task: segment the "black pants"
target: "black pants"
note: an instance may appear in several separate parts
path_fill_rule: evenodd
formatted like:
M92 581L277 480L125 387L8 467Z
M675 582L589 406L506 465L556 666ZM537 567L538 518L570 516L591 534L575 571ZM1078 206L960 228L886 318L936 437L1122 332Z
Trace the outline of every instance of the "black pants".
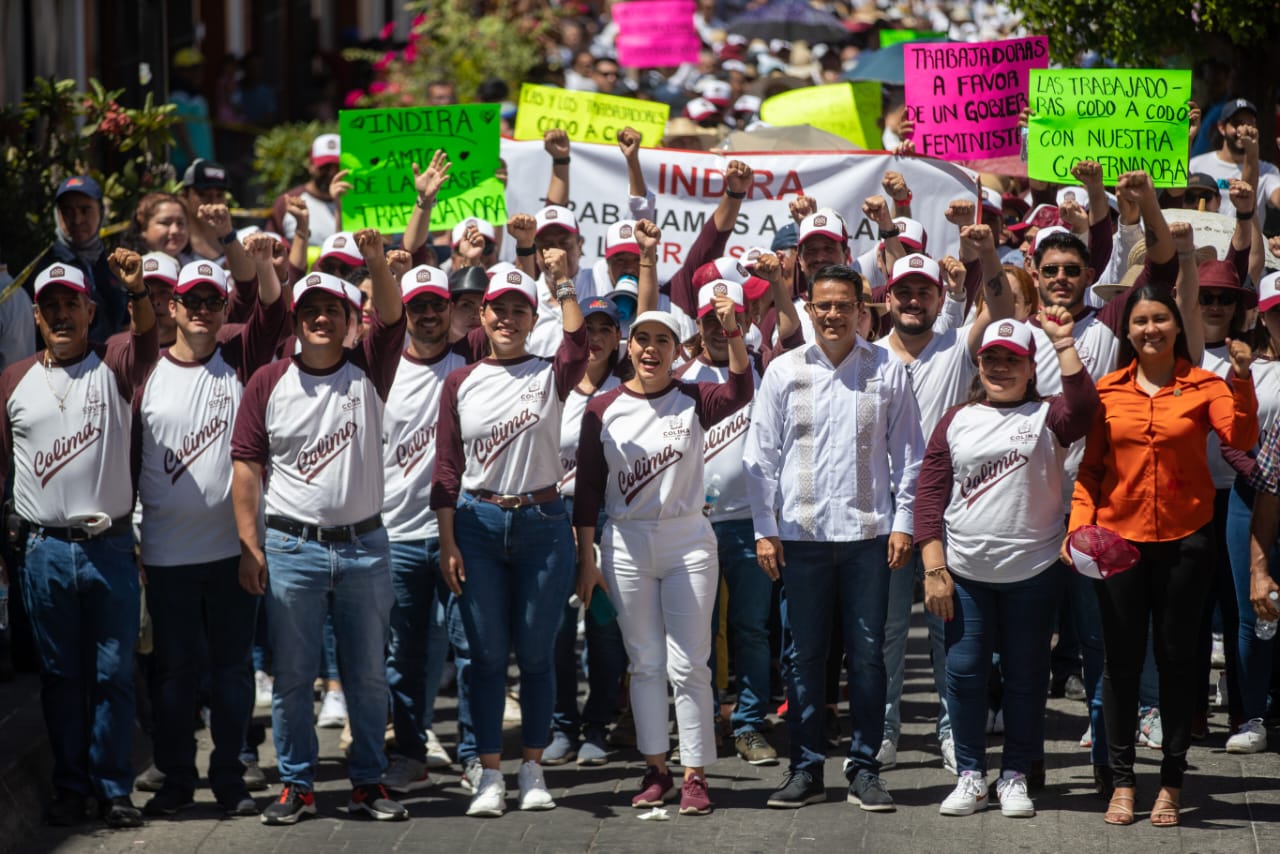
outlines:
M1159 704L1164 735L1161 786L1181 788L1197 691L1204 688L1197 682L1196 655L1201 617L1212 579L1208 562L1212 539L1211 524L1182 539L1160 543L1135 543L1142 556L1134 568L1095 584L1102 624L1105 656L1103 683L1103 711L1115 786L1134 787L1135 729L1138 707L1139 682L1146 652L1148 617L1153 627L1154 654L1159 676Z

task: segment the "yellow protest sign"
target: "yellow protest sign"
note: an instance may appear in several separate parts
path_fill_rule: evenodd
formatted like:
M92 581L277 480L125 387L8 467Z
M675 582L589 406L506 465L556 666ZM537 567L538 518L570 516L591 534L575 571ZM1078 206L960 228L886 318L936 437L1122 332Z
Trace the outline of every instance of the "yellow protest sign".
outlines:
M522 84L513 137L518 140L541 139L547 130L558 128L565 130L570 140L577 142L614 143L619 131L630 126L642 134L642 147L657 147L663 138L670 109L665 103L528 84Z
M779 94L765 100L761 105L760 116L765 123L780 126L807 124L843 137L864 150L880 150L882 146L881 129L876 125L882 110L881 85L873 81L858 81L800 88Z

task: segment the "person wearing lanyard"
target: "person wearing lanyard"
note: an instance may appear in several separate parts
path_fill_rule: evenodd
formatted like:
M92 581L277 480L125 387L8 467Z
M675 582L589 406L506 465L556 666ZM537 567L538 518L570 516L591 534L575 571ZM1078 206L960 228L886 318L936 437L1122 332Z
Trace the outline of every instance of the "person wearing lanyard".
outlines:
M719 580L716 539L703 509L705 503L703 449L707 432L750 402L754 384L740 322L741 287L718 279L707 285L714 295L714 311L729 342L729 378L723 383L690 383L674 379L669 372L680 342L679 324L668 312L642 311L633 322L627 350L637 373L620 387L591 401L584 417L578 455L578 484L574 512L578 538L578 593L588 607L596 587L602 587L615 605L630 661L632 707L637 729L637 745L648 767L632 806L656 808L676 794L667 763L667 681L672 682L684 775L680 796L680 814L707 814L712 810L704 770L715 758L713 700L709 662L712 635L711 618ZM597 566L592 544L601 505L608 516L600 546L602 566ZM641 306L655 302L656 280L641 283ZM642 253L642 264L656 264L656 240ZM642 220L637 231L657 228Z
M505 268L491 279L480 316L493 356L450 374L442 391L437 436L437 463L429 501L438 518L441 573L459 603L471 654L471 710L482 774L467 815L493 817L505 812L505 785L500 767L507 661L514 648L521 674L522 760L518 776L521 810L545 810L556 806L542 778L540 759L549 738L555 688L553 657L555 633L573 584L573 537L568 515L556 486L562 474L559 458L560 428L565 399L584 374L588 358L585 328L564 251L550 246L542 253L547 282L556 282L555 295L562 317L562 340L553 360L534 356L525 349L540 303L536 282L517 268Z
M1206 439L1211 429L1227 447L1249 451L1258 439L1257 403L1250 371L1253 353L1242 341L1227 342L1233 375L1229 383L1192 364L1181 313L1166 288L1146 284L1131 290L1124 305L1118 369L1097 382L1101 406L1090 430L1075 487L1068 531L1093 523L1110 529L1134 544L1142 556L1135 568L1094 583L1101 616L1105 654L1103 705L1114 786L1105 822L1124 825L1133 823L1136 780L1134 768L1138 684L1146 649L1148 621L1152 622L1164 736L1160 791L1150 816L1155 826L1177 826L1197 686L1193 668L1201 611L1211 583L1208 565L1215 494L1206 457ZM1064 540L1062 558L1071 563L1070 547Z

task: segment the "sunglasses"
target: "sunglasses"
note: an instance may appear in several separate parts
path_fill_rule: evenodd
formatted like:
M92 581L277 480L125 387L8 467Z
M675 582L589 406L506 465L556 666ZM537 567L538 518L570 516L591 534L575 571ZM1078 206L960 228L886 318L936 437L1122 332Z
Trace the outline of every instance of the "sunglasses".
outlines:
M424 313L428 311L438 314L442 313L449 308L450 303L441 299L415 299L406 304L409 311L416 313Z
M1198 298L1200 306L1208 306L1212 305L1227 306L1235 305L1237 302L1237 295L1226 291L1205 291L1203 290L1199 292Z
M822 302L810 302L809 304L817 314L830 314L834 313L844 315L851 314L857 309L857 304L853 302L843 301L826 301Z
M1040 274L1049 277L1053 277L1057 276L1060 270L1069 278L1075 278L1082 274L1083 267L1079 264L1045 264L1040 267Z
M218 296L213 296L202 298L197 296L183 295L174 297L175 301L182 305L190 311L197 311L203 308L212 311L220 311L227 305L227 301L224 297Z

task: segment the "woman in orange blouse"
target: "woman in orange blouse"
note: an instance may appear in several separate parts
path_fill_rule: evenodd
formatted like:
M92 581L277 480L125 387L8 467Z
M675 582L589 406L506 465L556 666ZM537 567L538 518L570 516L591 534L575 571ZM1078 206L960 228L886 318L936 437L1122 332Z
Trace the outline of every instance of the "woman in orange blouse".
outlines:
M1257 405L1249 369L1253 356L1244 342L1228 341L1232 372L1229 383L1192 364L1180 313L1169 291L1148 285L1132 290L1125 304L1118 369L1097 382L1101 405L1090 432L1074 492L1069 531L1090 523L1109 528L1135 544L1142 556L1135 568L1095 583L1102 621L1105 656L1103 707L1115 789L1104 819L1111 824L1130 824L1134 819L1134 764L1138 685L1146 649L1148 621L1152 623L1164 736L1160 790L1150 816L1156 826L1177 825L1195 695L1196 630L1211 582L1208 563L1215 492L1206 459L1206 439L1211 428L1226 446L1248 451L1258 439ZM1064 541L1063 559L1072 562Z

